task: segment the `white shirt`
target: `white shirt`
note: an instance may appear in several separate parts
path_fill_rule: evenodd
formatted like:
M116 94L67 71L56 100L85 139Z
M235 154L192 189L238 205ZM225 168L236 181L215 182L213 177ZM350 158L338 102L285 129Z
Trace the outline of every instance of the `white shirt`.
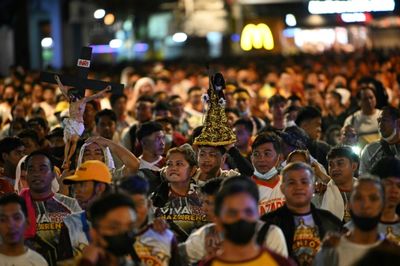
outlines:
M344 123L344 127L348 125L352 126L356 130L359 135L374 134L378 134L378 128L379 128L377 119L380 115L381 111L382 110L376 109L374 114L370 115L366 115L362 114L362 111L360 110L351 115L347 117Z
M259 203L259 208L260 216L266 213L272 212L273 211L284 205L285 201L285 197L280 188L281 184L282 184L282 180L281 176L279 176L279 180L275 184L271 185L267 184L265 181L261 180L254 176L252 178L256 183L258 187L259 191L260 198Z
M25 265L34 266L48 266L48 264L44 258L41 255L34 251L28 248L26 252L24 254L17 256L8 256L0 253L0 266L27 266Z
M200 228L192 233L185 242L179 245L181 256L185 257L190 263L195 263L201 260L214 255L221 247L223 239L221 234L217 233L216 225L213 223L209 223ZM283 233L281 229L274 225L270 225L263 244L266 247L284 257L288 257L288 252L285 238ZM264 223L260 221L257 224L257 231L261 229Z
M366 244L358 244L351 242L344 236L342 236L339 244L337 247L338 257L339 255L338 262L339 260L338 266L348 266L352 265L358 260L362 257L371 249L375 247L381 243L383 239L379 239L379 240L372 244L364 245Z
M172 246L174 238L173 232L167 229L161 234L157 233L150 226L146 231L139 234L136 239L134 246L135 250L137 254L141 260L145 265L151 265L168 266L170 262L171 256Z
M152 162L149 162L143 159L142 156L139 157L140 163L139 169L149 169L155 171L159 171L162 169L157 166L157 165L163 158L162 156L158 157L160 158Z

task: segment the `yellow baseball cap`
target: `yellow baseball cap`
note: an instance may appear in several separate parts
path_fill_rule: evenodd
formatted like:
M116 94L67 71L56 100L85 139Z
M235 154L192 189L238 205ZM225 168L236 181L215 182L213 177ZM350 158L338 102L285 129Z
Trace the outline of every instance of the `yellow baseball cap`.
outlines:
M66 101L62 101L58 103L55 108L54 113L62 112L63 111L68 109L69 107L69 103Z
M95 181L110 184L112 177L110 172L107 166L103 162L95 160L88 160L81 164L80 167L76 170L74 175L67 177L63 180L63 183L68 185L76 182L91 181Z

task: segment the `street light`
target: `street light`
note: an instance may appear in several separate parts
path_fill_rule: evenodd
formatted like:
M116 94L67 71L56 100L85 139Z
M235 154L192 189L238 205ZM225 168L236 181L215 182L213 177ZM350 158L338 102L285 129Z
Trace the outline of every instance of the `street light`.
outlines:
M97 9L94 13L94 18L96 19L100 19L104 17L105 15L105 10L103 9Z

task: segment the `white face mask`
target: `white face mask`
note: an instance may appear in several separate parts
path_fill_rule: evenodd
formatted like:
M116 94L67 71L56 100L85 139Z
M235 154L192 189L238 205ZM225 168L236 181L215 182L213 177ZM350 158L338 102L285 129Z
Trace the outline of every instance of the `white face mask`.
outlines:
M173 140L173 138L172 134L165 134L165 144L169 145L172 144Z
M278 172L276 168L277 167L274 167L270 169L267 173L263 174L259 172L255 169L254 171L254 175L258 178L264 180L269 180L278 174Z

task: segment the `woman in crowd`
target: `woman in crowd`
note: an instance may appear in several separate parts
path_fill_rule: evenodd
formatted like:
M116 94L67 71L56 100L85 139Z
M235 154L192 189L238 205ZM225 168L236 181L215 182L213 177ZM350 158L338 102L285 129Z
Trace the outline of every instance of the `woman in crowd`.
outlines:
M166 166L163 172L165 179L155 191L152 197L155 208L155 216L165 220L176 234L179 242L184 241L194 229L198 228L207 222L206 214L202 207L202 202L199 194L199 190L192 178L196 171L197 167L196 155L190 145L186 144L169 150L166 157Z

